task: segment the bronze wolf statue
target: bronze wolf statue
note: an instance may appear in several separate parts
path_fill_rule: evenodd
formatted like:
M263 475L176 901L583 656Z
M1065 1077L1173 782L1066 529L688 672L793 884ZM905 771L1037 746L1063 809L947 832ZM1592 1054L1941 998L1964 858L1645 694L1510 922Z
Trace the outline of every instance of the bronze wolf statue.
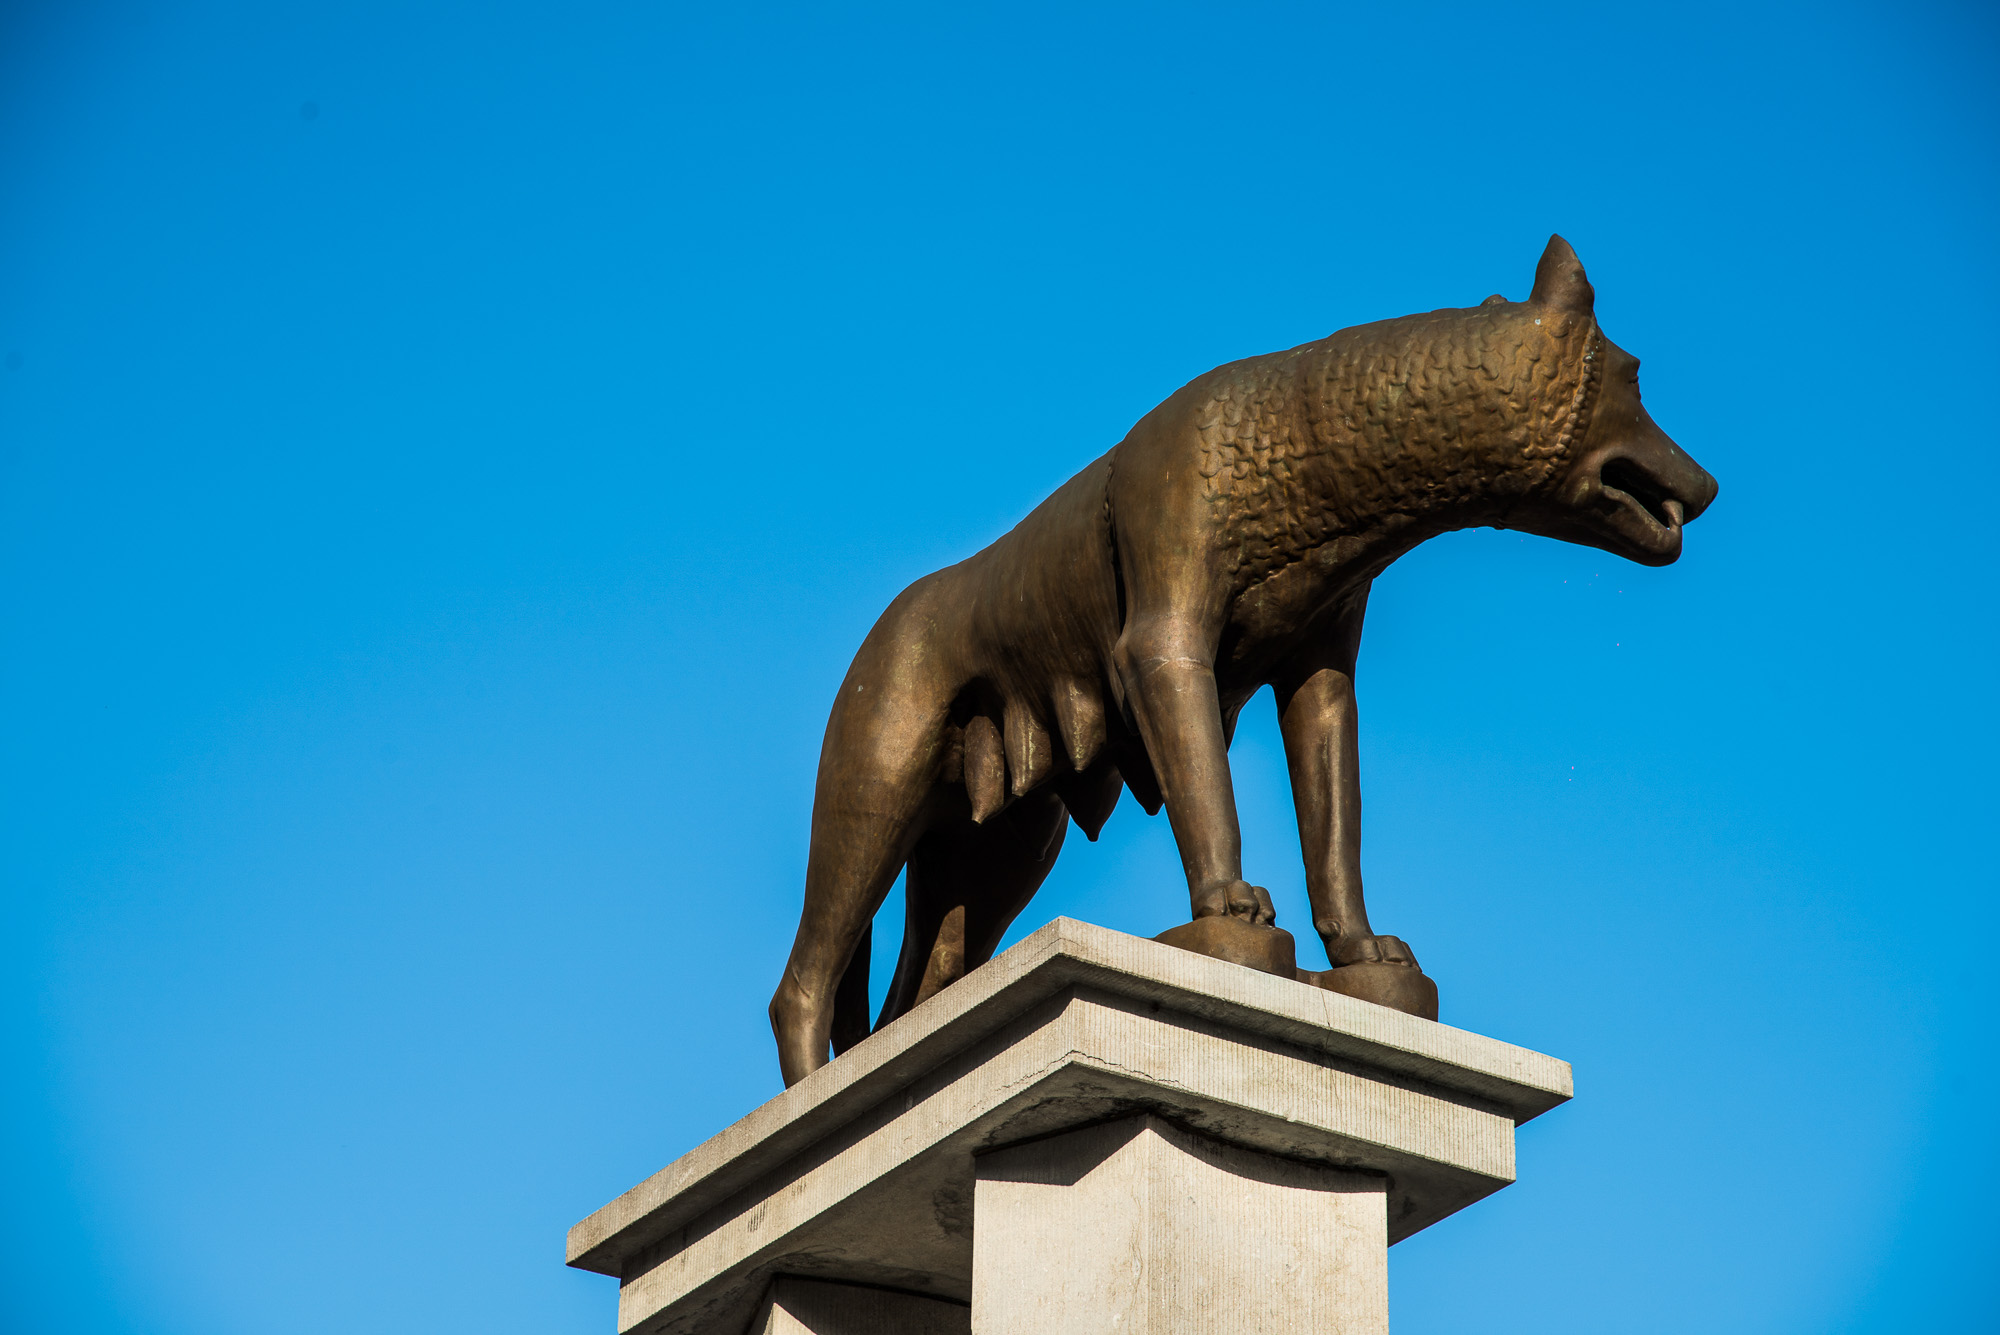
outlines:
M1571 247L1556 236L1541 257L1530 296L1355 326L1299 347L1222 366L1188 383L989 548L916 582L895 599L862 644L833 705L819 765L802 920L770 1013L787 1085L866 1036L870 921L899 873L907 866L905 939L881 1022L894 1019L986 960L1051 869L1071 818L1093 840L1126 787L1150 814L1166 805L1196 917L1272 923L1270 896L1244 879L1228 749L1239 710L1262 685L1273 686L1289 764L1314 925L1334 966L1417 965L1397 939L1373 934L1361 895L1354 670L1371 579L1425 538L1474 525L1514 529L1594 546L1651 566L1675 561L1686 524L1716 497L1717 483L1654 424L1640 402L1637 360L1605 339L1594 318L1594 293Z

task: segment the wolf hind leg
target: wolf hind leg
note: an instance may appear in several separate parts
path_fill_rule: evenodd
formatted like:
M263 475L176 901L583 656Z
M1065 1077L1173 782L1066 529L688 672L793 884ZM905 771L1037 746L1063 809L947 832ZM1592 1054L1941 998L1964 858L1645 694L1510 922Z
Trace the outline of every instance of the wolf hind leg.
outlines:
M913 693L883 689L881 677L870 677L865 694L845 685L831 721L816 794L803 907L794 945L769 1011L783 1076L788 1086L826 1063L837 1016L845 1019L840 1036L842 1049L866 1034L867 947L863 944L873 918L932 814L936 791L937 735L944 721L944 705L933 708Z
M869 811L845 800L816 820L800 926L785 971L769 1009L782 1072L788 1086L826 1063L837 1013L853 1014L854 990L860 989L860 1028L865 1034L867 962L862 942L915 837L922 792L899 792L889 811ZM850 1020L841 1033L844 1047L861 1037Z
M830 1038L834 1055L841 1055L869 1034L868 996L871 966L873 926L872 919L862 929L835 992Z
M991 958L1005 932L1040 887L1059 854L1070 816L1057 794L1045 789L1026 794L981 826L962 816L942 820L919 841L907 865L905 940L878 1026L891 1022Z

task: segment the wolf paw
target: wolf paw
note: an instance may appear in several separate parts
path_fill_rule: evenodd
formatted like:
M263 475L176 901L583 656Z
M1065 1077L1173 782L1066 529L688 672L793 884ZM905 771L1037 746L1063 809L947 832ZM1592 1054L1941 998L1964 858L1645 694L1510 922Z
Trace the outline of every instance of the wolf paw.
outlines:
M1361 936L1337 940L1329 952L1333 968L1317 972L1299 970L1296 975L1302 982L1431 1020L1438 1017L1437 989L1434 981L1422 973L1413 953L1400 939L1392 936Z
M1206 891L1198 898L1194 915L1196 919L1225 915L1259 926L1275 925L1275 908L1267 890L1239 879Z

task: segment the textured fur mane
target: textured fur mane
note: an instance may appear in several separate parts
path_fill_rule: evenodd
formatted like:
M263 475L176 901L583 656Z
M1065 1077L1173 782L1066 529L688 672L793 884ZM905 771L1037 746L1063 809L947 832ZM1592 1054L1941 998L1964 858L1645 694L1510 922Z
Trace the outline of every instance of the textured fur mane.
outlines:
M1519 499L1552 485L1588 423L1598 377L1600 336L1594 321L1517 303L1440 311L1352 328L1287 351L1231 364L1188 387L1209 396L1196 408L1204 491L1232 539L1235 587L1246 588L1345 534L1375 528L1394 515L1421 522L1450 515L1471 524L1502 515Z

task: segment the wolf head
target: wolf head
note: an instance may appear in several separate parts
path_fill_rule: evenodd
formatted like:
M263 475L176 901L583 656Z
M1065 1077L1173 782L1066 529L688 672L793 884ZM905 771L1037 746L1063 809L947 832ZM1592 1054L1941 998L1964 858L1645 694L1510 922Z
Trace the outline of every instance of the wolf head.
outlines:
M1646 565L1667 565L1680 556L1683 526L1700 515L1718 494L1718 483L1655 424L1641 403L1638 381L1639 360L1603 337L1595 322L1593 290L1572 248L1558 236L1552 237L1539 263L1527 313L1538 326L1568 325L1583 333L1583 367L1553 486L1542 488L1508 514L1506 526L1603 549Z

